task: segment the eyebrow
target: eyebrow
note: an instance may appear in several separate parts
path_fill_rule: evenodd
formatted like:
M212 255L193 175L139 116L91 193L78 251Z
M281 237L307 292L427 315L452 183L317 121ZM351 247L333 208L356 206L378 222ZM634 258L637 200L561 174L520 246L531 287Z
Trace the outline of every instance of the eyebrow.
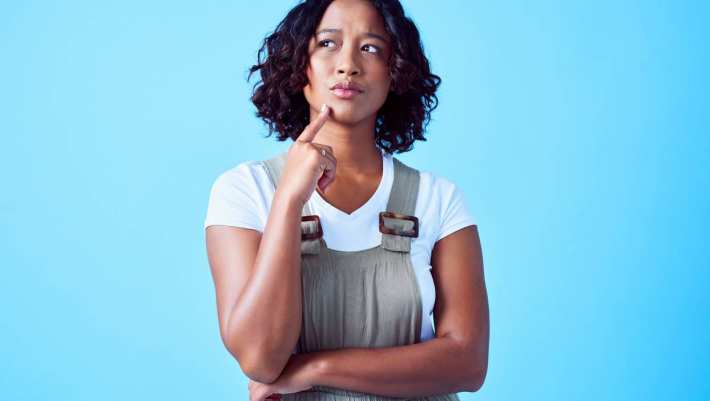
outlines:
M317 31L315 35L317 36L321 34L328 33L342 33L342 30L338 29L330 28L326 28L328 29L323 29L319 31ZM389 43L387 39L381 35L371 32L367 32L366 31L365 36L370 37L381 40L382 41L386 43Z

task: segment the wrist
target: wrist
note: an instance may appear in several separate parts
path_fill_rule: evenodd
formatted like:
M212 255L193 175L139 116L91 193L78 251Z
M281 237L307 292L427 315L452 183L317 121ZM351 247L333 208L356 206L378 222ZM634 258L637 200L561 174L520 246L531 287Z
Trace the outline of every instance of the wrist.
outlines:
M303 358L303 362L305 377L304 379L307 384L312 387L321 384L319 379L323 377L327 370L327 363L322 352L309 352L311 353L298 354Z
M284 191L277 189L274 195L273 202L275 204L281 204L286 207L301 210L305 205L306 201L300 197Z

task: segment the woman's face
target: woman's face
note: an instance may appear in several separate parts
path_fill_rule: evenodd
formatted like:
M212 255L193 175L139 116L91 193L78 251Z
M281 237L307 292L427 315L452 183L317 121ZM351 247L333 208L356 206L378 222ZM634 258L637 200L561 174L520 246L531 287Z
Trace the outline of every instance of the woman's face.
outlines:
M317 113L323 103L328 104L332 110L331 118L343 124L353 125L369 118L374 120L377 112L384 103L389 92L391 80L388 63L390 53L389 36L386 32L382 18L376 9L367 0L334 0L326 10L309 45L310 60L306 71L309 83L304 87L304 94L313 112ZM337 84L354 85L353 90L334 88Z

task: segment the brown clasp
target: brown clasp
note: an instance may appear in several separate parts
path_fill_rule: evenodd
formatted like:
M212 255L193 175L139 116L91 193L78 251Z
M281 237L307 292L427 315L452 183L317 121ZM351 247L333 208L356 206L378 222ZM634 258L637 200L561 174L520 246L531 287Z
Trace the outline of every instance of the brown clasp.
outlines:
M419 222L417 217L415 216L406 215L394 212L388 212L386 211L379 214L379 230L384 234L396 235L415 238L418 237L419 229ZM390 228L386 226L385 218L412 221L412 228L408 230L397 228ZM404 224L397 224L401 226Z
M302 223L301 240L312 240L321 238L323 236L323 232L319 217L318 215L308 215L301 217L301 222L315 221L316 225L316 231L308 233L303 229L304 225Z

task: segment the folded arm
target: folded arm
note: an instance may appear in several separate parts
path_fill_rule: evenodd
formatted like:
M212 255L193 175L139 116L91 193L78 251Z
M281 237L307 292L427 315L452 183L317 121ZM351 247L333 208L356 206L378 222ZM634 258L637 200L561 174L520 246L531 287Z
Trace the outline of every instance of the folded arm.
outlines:
M340 388L393 397L413 397L465 391L474 392L482 386L487 372L489 340L489 310L484 278L480 242L476 226L468 226L438 241L432 253L432 272L437 292L434 310L436 337L428 341L410 345L382 348L352 348L314 352L303 355L312 372L310 376L311 384Z

